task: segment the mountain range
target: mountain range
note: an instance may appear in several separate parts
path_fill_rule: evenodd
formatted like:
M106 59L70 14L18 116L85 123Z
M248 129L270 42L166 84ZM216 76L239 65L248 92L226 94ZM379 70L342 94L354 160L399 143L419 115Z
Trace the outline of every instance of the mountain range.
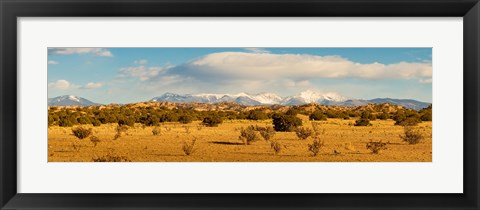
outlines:
M246 93L230 94L184 94L166 93L158 97L155 97L149 101L166 102L189 103L195 102L200 103L207 103L209 104L227 102L233 102L238 104L251 106L254 105L281 105L286 106L299 105L311 103L316 103L322 105L345 106L361 106L369 104L379 104L388 103L403 106L407 108L418 110L428 107L431 103L422 102L410 99L375 98L370 100L349 98L335 93L320 93L308 90L293 96L282 97L272 93L268 93L250 94Z
M381 104L388 103L401 106L412 109L419 110L428 107L431 103L422 102L410 99L375 98L370 100L349 98L335 93L320 93L308 90L293 96L282 97L272 93L267 93L249 94L244 92L236 94L210 94L206 93L196 94L184 94L166 93L158 97L154 97L149 101L164 102L187 103L202 103L211 104L227 102L233 102L242 105L250 106L259 105L281 105L286 106L299 105L311 103L316 103L322 105L345 106L349 107L356 106L361 106L369 104ZM48 106L82 106L101 105L80 97L68 95L52 98L48 98Z

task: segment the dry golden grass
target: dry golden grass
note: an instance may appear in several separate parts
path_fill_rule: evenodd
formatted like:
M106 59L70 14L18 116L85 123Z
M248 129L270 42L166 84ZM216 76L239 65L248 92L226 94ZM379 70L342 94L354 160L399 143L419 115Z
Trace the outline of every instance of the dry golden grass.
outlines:
M325 143L317 157L312 156L308 149L308 145L314 140L310 137L305 140L299 140L294 132L277 132L271 141L275 141L282 145L281 152L275 155L270 141L258 140L249 145L245 145L239 138L241 128L251 125L271 126L271 120L261 121L236 120L232 121L225 121L217 127L198 127L199 121L184 125L177 123L167 123L160 125L161 132L158 136L152 134L153 127L143 127L139 124L129 130L119 138L114 141L116 124L104 125L98 127L84 126L93 129L93 135L100 139L96 146L88 139L80 140L72 135L71 128L67 128L54 126L49 128L48 153L48 162L79 162L92 161L106 156L119 157L134 162L432 162L432 122L424 122L415 127L424 135L423 142L411 146L399 137L403 132L403 127L394 125L394 120L382 120L370 121L374 126L362 127L352 126L356 120L327 119L329 120L320 122L320 127L326 131L319 137ZM387 143L388 150L383 150L378 154L373 154L366 148L366 144L371 141L381 141ZM190 142L196 138L194 153L187 156L182 149L185 142ZM300 116L305 127L312 128L307 116Z

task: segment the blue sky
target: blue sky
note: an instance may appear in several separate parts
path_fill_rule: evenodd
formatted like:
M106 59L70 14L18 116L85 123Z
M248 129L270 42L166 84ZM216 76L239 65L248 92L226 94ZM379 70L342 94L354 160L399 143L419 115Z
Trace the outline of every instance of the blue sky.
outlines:
M306 90L313 90L319 92L334 92L347 97L363 99L384 98L414 99L426 102L432 102L432 48L48 48L48 97L64 95L76 95L98 103L129 103L145 101L168 92L183 94L190 93L234 93L245 92L250 93L271 92L283 96L295 95Z

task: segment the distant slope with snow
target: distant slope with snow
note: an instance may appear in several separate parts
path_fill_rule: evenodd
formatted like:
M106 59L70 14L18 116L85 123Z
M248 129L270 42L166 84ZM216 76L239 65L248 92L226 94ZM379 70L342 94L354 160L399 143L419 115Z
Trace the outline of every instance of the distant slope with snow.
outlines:
M48 106L87 106L98 105L98 104L81 97L70 95L63 95L65 96L60 96L53 98L49 98L48 101Z

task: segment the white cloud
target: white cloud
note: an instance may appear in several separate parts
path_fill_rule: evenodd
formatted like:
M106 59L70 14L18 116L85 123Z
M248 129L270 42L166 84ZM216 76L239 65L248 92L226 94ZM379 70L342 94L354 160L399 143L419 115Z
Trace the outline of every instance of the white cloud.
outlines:
M271 52L267 50L262 48L245 48L246 51L254 53L269 53Z
M103 86L101 83L97 83L92 82L88 83L84 86L81 88L86 89L94 89L99 88Z
M338 56L319 56L304 54L282 54L230 52L223 52L210 54L190 62L180 67L179 72L188 75L194 75L205 79L212 78L216 79L220 78L225 79L278 79L287 78L298 81L302 81L308 79L331 78L350 78L373 79L410 79L419 78L426 79L431 78L432 72L432 65L429 63L415 63L401 62L392 64L372 63L367 64L357 63Z
M139 60L135 60L134 63L140 65L144 65L148 63L149 62L145 59L141 59Z
M75 88L79 87L75 85L66 80L58 80L54 82L48 84L48 88L53 89L59 89L64 90L74 88Z
M432 82L432 78L428 78L430 79L420 79L419 82L423 84L431 84Z
M58 89L62 90L75 89L94 89L99 88L103 86L101 83L96 83L92 82L88 83L85 85L77 85L70 82L66 80L57 80L57 81L49 83L48 86L49 89Z
M49 61L48 62L49 65L54 65L59 64L59 62L51 60Z
M159 75L161 72L165 70L165 68L163 67L152 67L138 66L136 67L127 67L119 69L119 71L123 74L121 74L116 77L121 78L137 78L141 80L141 81L145 81L155 77Z
M103 57L113 57L113 54L108 50L104 48L87 48L79 47L77 48L48 48L48 53L52 55L62 55L81 54L92 54Z

